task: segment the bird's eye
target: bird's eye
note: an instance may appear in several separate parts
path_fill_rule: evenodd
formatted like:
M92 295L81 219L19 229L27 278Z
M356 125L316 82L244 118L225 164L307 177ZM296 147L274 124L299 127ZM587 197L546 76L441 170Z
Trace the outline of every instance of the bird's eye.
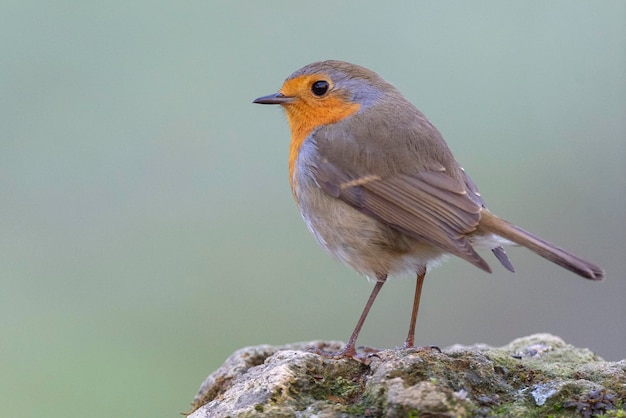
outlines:
M320 80L313 83L311 90L313 94L319 97L325 95L329 88L329 83L324 80Z

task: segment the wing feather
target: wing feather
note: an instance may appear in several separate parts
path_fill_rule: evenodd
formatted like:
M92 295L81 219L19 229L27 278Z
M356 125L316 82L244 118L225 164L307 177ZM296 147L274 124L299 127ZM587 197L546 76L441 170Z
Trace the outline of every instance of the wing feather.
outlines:
M486 204L484 200L478 190L476 185L463 169L464 181L468 191L469 196L478 204L482 207L486 209ZM508 270L512 272L516 272L507 254L502 246L499 246L492 249L493 253L501 264Z
M357 209L400 231L418 240L428 242L448 252L456 255L484 270L490 272L489 265L475 252L466 235L476 230L480 217L481 206L469 197L464 186L457 181L443 170L421 172L414 175L397 174L384 178L373 176L355 176L344 171L324 158L315 164L314 174L317 183L328 193L343 200Z

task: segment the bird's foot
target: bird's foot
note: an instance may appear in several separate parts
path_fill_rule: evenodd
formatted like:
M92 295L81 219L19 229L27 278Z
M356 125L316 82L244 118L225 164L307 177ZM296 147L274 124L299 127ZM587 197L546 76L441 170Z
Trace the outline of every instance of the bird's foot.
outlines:
M377 355L381 350L371 347L359 347L359 351L352 345L347 345L341 350L336 352L326 351L318 347L314 347L308 350L308 351L329 359L352 359L366 365L371 362L371 358Z
M403 350L409 350L415 352L423 352L430 353L434 352L441 353L441 349L437 346L433 345L425 346L417 346L417 347L411 344L409 344L405 342L401 348Z

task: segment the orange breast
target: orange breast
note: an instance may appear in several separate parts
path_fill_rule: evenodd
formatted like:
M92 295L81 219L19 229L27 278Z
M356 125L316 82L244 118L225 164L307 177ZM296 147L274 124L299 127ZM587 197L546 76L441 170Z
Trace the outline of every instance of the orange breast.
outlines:
M297 178L296 163L301 146L314 129L320 126L335 123L357 112L361 106L357 103L349 103L339 97L329 97L324 100L313 103L309 101L295 101L285 107L289 125L291 130L291 139L289 155L289 178L291 187L295 198L295 192L297 184Z

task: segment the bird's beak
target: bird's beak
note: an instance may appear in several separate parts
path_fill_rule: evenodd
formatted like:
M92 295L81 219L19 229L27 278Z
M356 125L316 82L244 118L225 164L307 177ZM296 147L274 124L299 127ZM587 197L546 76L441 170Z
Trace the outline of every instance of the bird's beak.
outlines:
M254 100L253 103L258 104L284 104L289 103L294 99L291 97L285 96L281 93L276 93L266 96L260 97Z

